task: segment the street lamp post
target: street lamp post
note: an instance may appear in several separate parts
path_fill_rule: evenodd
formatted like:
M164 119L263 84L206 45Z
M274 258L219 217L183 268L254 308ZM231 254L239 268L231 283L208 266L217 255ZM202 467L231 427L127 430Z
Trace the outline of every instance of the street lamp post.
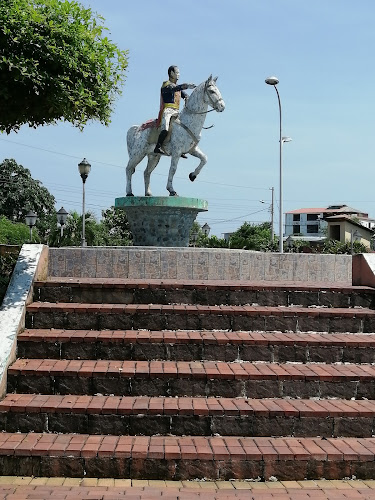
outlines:
M202 230L205 236L208 237L211 228L210 227L206 222L202 227Z
M274 240L274 187L269 188L271 189L271 241L273 244Z
M283 193L282 170L282 147L283 143L291 141L291 138L282 136L282 113L280 97L277 87L276 87L279 82L278 78L274 76L266 78L265 83L274 87L277 95L279 108L279 252L283 254Z
M67 219L68 213L64 208L65 207L61 207L59 211L57 213L57 220L60 225L61 230L60 234L60 238L64 237L63 236L63 229Z
M83 247L87 246L86 240L85 237L85 183L89 173L91 169L91 164L84 158L78 165L78 169L81 177L82 179L83 190L82 195L82 231L81 246Z
M30 229L30 243L32 243L32 229L35 225L36 224L37 216L34 212L30 210L26 215L26 224Z

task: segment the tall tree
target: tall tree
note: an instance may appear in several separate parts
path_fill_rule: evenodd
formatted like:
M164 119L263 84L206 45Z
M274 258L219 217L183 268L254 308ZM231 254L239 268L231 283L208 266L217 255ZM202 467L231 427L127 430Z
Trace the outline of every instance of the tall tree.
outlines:
M106 29L103 25L103 18L75 1L61 0L0 0L0 131L16 131L24 124L34 127L63 120L81 128L90 120L98 120L102 123L108 125L114 101L121 92L120 88L125 76L127 64L127 51L122 51L104 35Z
M48 219L54 212L55 198L49 192L47 188L43 186L41 182L32 178L29 170L21 165L17 164L14 159L5 159L0 165L0 214L6 217L13 222L25 222L26 213L31 209L38 215L37 225L40 229Z

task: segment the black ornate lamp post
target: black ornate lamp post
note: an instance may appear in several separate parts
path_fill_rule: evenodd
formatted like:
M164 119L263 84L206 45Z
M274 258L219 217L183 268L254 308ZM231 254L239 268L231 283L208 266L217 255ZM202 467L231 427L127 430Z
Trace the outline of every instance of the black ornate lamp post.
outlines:
M206 223L202 226L202 230L205 236L208 236L210 232L210 226Z
M61 207L59 211L57 213L57 221L60 225L61 231L60 236L62 239L63 235L63 229L67 219L68 213L64 208L65 207Z
M81 246L83 247L87 246L86 240L85 237L85 183L89 173L91 169L91 164L84 158L78 165L78 169L81 177L82 179L83 186L82 207L82 231Z
M32 241L32 228L35 226L37 218L37 214L35 214L31 209L26 215L26 224L30 229L30 244Z

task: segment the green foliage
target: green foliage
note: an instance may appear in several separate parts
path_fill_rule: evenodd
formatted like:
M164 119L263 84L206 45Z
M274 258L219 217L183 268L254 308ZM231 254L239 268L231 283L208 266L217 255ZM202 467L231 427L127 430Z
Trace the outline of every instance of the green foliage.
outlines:
M102 219L99 223L91 212L86 212L85 223L85 238L88 246L127 246L132 244L132 237L125 213L121 210L117 211L112 207L102 212ZM61 227L58 225L56 213L52 218L48 242L51 247L74 246L81 246L82 230L82 216L75 211L71 211L68 215L66 223L63 229L63 236L61 236Z
M29 227L22 223L14 223L5 217L0 215L0 244L13 245L21 245L25 243L30 243L30 231ZM32 234L32 242L35 243L39 242L39 237L37 232L34 227Z
M194 222L190 233L190 246L194 246L194 240L193 236L194 231L196 234L195 247L218 248L231 248L252 250L265 251L277 251L278 245L277 239L271 243L271 228L269 222L257 225L250 224L246 222L235 232L230 237L228 241L223 238L219 238L215 236L206 236L197 222Z
M199 245L200 247L211 248L229 248L229 242L223 238L218 238L216 235L208 236L203 235L199 240Z
M269 221L258 225L245 222L239 229L230 236L230 248L233 248L262 251L274 251L277 244L271 242L271 227Z
M105 125L109 124L114 101L121 92L120 88L125 78L125 71L127 67L127 51L122 51L105 36L106 29L103 25L103 18L75 1L61 0L1 0L0 5L0 98L1 104L0 131L17 131L24 123L34 128L40 125L56 123L61 119L81 128L90 120L98 120Z
M101 228L101 235L104 246L128 246L132 244L132 233L131 233L127 217L124 210L116 210L114 206L110 208L102 211Z
M49 225L49 217L55 213L55 199L41 183L41 182L32 178L29 170L18 164L12 159L5 159L0 165L0 214L15 222L25 222L25 216L29 210L33 210L38 216L36 227L43 241Z
M4 297L16 263L17 262L18 254L6 254L4 255L0 255L0 306Z
M29 237L30 233L29 228L25 224L12 222L4 216L0 216L0 244L13 245L21 245L27 241Z
M82 215L80 215L75 211L71 211L68 215L66 222L63 228L63 236L61 236L61 229L57 222L57 215L55 214L52 218L52 223L48 239L48 243L51 247L74 246L81 246L82 242ZM102 245L100 226L95 217L92 213L87 212L85 216L85 238L88 246L97 246Z
M322 250L322 253L339 254L351 254L352 252L351 247L351 243L348 241L344 243L333 239L328 239L325 243ZM357 241L353 241L353 254L363 253L367 253L369 250L361 243Z
M303 240L294 240L290 242L284 242L284 251L287 253L299 253L303 252L307 249L309 254L310 253L314 253L317 251L309 244L310 243Z

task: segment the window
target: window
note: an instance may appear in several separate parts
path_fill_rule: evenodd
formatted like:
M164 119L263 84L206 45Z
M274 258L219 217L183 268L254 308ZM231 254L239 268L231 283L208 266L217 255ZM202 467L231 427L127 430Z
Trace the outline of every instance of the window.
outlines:
M318 215L320 214L307 214L307 221L313 221L318 220Z
M319 231L319 225L317 224L310 224L308 225L307 226L307 233L318 233Z
M330 238L335 240L340 241L340 225L331 225L330 228Z
M300 225L294 225L293 228L293 234L299 234L300 232Z
M300 221L300 214L293 214L293 222L297 222Z

